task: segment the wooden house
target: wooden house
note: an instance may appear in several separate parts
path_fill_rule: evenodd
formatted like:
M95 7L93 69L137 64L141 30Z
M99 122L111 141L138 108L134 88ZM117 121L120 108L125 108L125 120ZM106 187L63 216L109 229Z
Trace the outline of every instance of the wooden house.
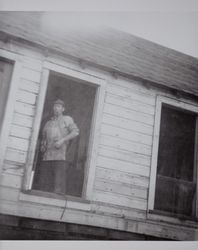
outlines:
M198 59L123 32L104 27L93 30L51 30L46 28L46 17L50 13L10 12L0 12L0 195L0 239L109 239L132 240L198 240L198 228L197 147L198 87ZM67 154L67 186L65 194L44 191L36 185L36 178L39 174L38 170L41 159L40 146L40 135L45 121L49 118L53 101L58 98L63 99L66 104L66 112L74 119L80 130L80 135L72 141Z

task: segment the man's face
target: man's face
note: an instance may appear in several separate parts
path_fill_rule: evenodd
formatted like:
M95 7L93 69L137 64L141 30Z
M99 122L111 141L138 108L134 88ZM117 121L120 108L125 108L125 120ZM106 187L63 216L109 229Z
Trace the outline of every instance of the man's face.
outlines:
M56 116L61 115L64 111L64 107L60 104L54 104L53 109L55 117Z

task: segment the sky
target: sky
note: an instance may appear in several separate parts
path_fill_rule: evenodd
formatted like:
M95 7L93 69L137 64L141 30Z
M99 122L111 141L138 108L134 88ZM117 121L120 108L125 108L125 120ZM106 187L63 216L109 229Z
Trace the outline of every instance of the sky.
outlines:
M166 47L171 48L194 57L198 58L198 0L99 0L50 0L0 0L0 10L21 10L28 11L32 10L53 11L67 11L69 17L72 12L74 17L69 20L69 24L86 22L89 24L99 24L106 25L121 30L157 43Z

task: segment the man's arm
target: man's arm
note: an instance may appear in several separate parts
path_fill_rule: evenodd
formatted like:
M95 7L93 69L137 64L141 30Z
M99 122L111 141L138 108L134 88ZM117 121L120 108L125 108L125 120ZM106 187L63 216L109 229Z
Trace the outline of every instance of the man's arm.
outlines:
M70 134L68 134L61 139L59 140L55 143L55 147L57 148L61 147L62 144L78 136L79 134L79 129L71 117L70 118L69 124L68 128L70 132L68 133Z

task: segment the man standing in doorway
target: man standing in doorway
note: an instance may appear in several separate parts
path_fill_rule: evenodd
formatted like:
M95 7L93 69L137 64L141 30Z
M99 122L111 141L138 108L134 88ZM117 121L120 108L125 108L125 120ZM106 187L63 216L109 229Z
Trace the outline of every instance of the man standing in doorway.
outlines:
M59 99L54 102L53 109L54 116L46 123L44 127L42 132L41 151L43 155L40 167L38 173L37 185L40 190L61 194L65 194L66 190L66 170L67 166L66 161L66 154L67 148L69 141L79 135L79 130L77 126L71 117L63 115L65 108L64 102Z

